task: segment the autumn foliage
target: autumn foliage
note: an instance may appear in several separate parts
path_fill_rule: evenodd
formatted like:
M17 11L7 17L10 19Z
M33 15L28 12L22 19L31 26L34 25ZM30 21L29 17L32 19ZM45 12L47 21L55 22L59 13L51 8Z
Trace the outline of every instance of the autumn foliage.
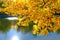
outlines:
M5 0L1 2L3 2L2 6L5 8L0 8L0 12L4 12L9 15L16 16L18 17L17 21L18 20L20 21L16 23L18 24L16 25L21 26L28 27L30 22L33 22L34 23L32 27L33 27L33 34L47 35L49 32L56 32L59 28L60 30L60 0Z

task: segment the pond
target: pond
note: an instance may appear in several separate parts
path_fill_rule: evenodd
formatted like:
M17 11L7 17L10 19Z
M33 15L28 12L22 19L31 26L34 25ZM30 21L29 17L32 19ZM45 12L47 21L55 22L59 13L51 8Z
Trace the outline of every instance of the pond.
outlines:
M17 28L16 21L17 20L10 20L4 19L0 19L0 40L60 40L60 34L57 34L52 32L47 35L43 36L39 36L39 35L36 36L32 34L32 31L30 27L30 29L28 28L22 28L24 27Z

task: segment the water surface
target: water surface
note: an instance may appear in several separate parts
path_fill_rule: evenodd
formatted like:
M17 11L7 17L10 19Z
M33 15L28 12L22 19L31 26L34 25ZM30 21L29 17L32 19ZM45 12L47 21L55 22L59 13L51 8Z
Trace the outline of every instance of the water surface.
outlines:
M18 27L20 28L16 29L17 25L16 27L16 20L10 20L4 19L0 19L0 40L60 40L60 34L53 33L53 32L48 34L48 35L43 36L37 35L38 36L33 35L31 31L32 31L30 27L30 29L28 28Z

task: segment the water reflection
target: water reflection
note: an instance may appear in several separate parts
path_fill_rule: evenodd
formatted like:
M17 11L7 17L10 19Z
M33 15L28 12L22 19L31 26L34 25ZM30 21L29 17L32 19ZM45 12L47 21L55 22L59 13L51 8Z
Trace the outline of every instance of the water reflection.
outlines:
M42 36L37 35L39 36L34 36L32 33L32 27L28 28L30 27L18 27L16 30L17 25L16 27L16 21L14 20L13 22L12 20L0 19L0 40L60 40L60 34L52 33L48 34L50 35Z
M0 20L0 30L1 32L5 32L5 34L8 30L9 32L10 26L10 21L9 20L1 19Z
M0 37L1 35L0 40L14 40L14 38L18 39L19 40L60 40L60 35L56 35L55 33L50 33L49 35L43 36L34 36L30 33L25 34L20 31L21 32L16 32L18 31L14 29L10 29L10 31L8 33L4 34L0 33Z
M10 39L13 40L19 40L19 37L16 35L15 35Z

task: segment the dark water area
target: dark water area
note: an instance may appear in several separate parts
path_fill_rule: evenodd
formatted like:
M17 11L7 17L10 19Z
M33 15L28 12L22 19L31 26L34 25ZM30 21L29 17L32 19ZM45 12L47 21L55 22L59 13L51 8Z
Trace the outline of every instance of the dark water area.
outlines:
M52 33L54 32L47 34L49 35L41 36L40 35L34 36L32 33L31 27L30 29L28 28L24 28L22 27L17 29L16 22L16 20L12 20L0 19L0 40L60 40L60 34Z

